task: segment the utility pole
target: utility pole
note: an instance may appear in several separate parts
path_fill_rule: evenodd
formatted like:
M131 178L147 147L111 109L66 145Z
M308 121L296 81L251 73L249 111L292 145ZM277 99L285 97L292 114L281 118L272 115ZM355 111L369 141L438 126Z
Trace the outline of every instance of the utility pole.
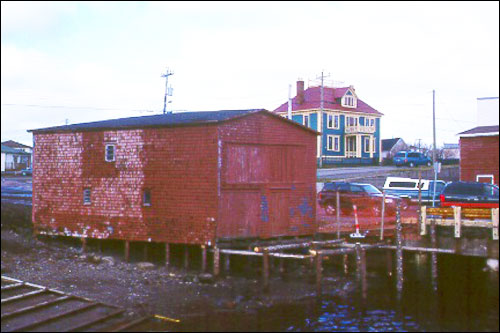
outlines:
M164 97L164 103L163 114L165 114L166 113L167 97L169 95L168 86L168 77L174 74L175 73L171 72L167 67L166 73L160 76L166 78L166 89Z
M324 100L324 80L325 76L323 70L321 73L321 82L320 95L321 93L320 100L320 109L319 118L317 122L318 125L321 124L320 132L323 133L324 124L323 123ZM319 167L321 168L323 164L322 155L323 150L322 144L323 146L322 140L320 137L320 146ZM326 76L329 77L330 75Z
M433 157L434 177L433 192L432 203L432 207L435 207L435 196L436 190L437 174L436 153L436 131L435 110L435 90L433 90Z

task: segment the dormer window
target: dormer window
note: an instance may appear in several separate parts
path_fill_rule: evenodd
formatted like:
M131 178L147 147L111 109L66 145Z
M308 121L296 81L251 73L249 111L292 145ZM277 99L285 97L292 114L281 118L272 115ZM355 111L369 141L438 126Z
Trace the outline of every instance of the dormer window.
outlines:
M348 107L355 108L357 104L356 98L350 90L348 90L344 96L342 105L346 107Z

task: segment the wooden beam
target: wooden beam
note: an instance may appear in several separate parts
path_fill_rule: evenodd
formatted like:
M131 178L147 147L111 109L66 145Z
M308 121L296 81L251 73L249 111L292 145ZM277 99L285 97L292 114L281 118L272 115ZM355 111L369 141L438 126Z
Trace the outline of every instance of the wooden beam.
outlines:
M62 302L71 298L71 296L63 296L58 298L47 301L33 305L24 307L24 308L17 309L11 312L2 314L1 317L2 320L5 319L15 316L20 315L27 312L45 307L46 306L53 305L57 303Z
M47 292L49 290L45 289L39 289L41 290L36 290L28 292L23 294L17 295L7 298L1 299L1 303L0 304L4 304L17 300L30 297L33 296L43 293Z
M424 236L425 235L427 234L426 226L427 224L427 207L425 206L421 206L421 225L420 223L421 230L420 235Z
M456 238L460 238L461 236L461 207L459 206L455 206L453 207L454 215L454 237Z
M491 209L492 228L492 239L494 240L498 240L499 238L498 234L499 216L499 208L495 208Z

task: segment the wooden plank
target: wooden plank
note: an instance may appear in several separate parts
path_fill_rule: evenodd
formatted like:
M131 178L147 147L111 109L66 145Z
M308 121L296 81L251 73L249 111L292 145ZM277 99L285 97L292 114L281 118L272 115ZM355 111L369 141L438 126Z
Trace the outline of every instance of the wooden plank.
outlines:
M64 332L70 332L79 331L83 329L87 328L91 326L102 322L106 320L117 316L125 312L126 311L122 309L118 309L108 314L104 314L100 316L89 321L83 323L79 323L75 325L65 328Z
M67 300L71 298L71 296L63 296L58 298L47 301L33 305L29 306L7 313L1 315L1 319L5 319L22 314L26 312L34 310L61 302Z
M139 318L130 322L123 324L111 330L111 332L119 332L127 330L142 323L150 318L151 317L146 316L146 317Z
M24 286L24 283L20 282L21 283L14 283L6 286L2 286L1 289L1 291L9 290L18 288Z
M1 300L1 304L9 303L10 302L21 299L29 297L43 293L49 291L46 289L40 289L42 290L37 290L26 293L19 295L17 295L4 299Z
M67 311L43 318L42 320L23 326L15 328L12 332L17 332L30 330L35 327L42 325L55 320L75 314L83 310L86 310L96 306L100 304L97 303L90 303L78 308Z

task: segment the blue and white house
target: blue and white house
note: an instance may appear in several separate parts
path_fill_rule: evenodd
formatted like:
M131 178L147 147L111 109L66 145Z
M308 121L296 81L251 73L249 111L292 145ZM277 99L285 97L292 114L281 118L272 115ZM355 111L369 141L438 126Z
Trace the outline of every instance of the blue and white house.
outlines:
M300 80L297 83L297 95L291 100L291 108L292 120L311 128L322 134L318 137L317 154L318 161L322 164L348 164L352 165L367 164L380 164L382 156L381 149L380 121L383 114L362 101L358 96L353 86L336 88L323 86L323 101L320 86L314 86L304 90L304 81ZM288 111L288 101L273 111L287 118Z

